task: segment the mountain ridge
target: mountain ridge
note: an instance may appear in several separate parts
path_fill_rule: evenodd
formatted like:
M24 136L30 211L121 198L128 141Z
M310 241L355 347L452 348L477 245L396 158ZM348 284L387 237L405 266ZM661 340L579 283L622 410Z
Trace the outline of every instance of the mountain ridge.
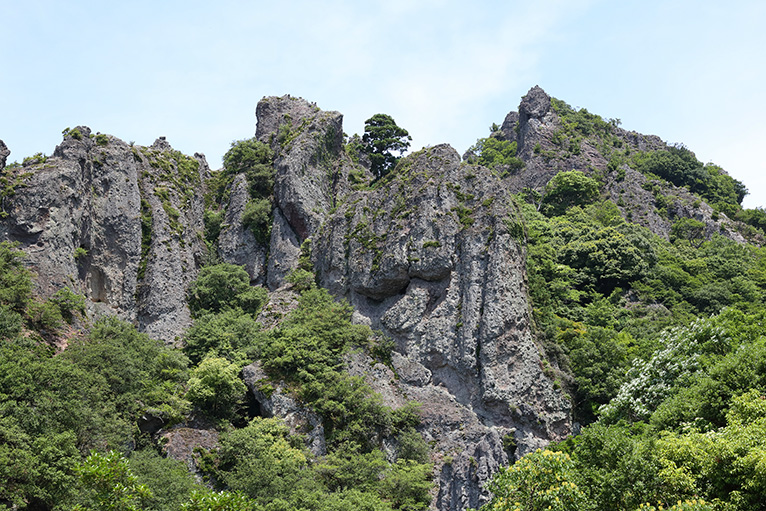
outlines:
M27 254L27 267L36 274L37 293L45 298L66 287L84 295L89 317L115 315L130 322L149 335L179 347L194 319L186 295L204 265L220 261L245 267L251 284L265 286L273 293L291 289L290 274L308 264L315 271L318 284L354 306L353 323L366 325L390 338L394 348L389 367L364 353L345 361L349 373L363 378L396 410L409 401L423 402L418 431L431 445L436 483L431 506L444 511L478 507L488 500L486 482L500 467L577 430L563 366L542 339L530 297L527 208L544 209L556 175L573 172L602 185L598 196L574 207L611 199L623 222L640 226L666 240L678 235L682 219L694 220L701 241L720 235L739 243L760 242L763 235L727 215L741 212L732 203L714 207L683 187L646 172L652 154L678 155L659 138L626 131L588 112L577 111L535 86L489 137L514 153L503 161L483 163L484 152L459 154L447 144L428 147L402 158L390 173L377 180L343 138L342 115L290 96L264 98L258 103L255 139L269 148L274 190L266 197L253 197L252 175L211 171L203 155L182 156L161 137L150 147L135 146L81 126L67 131L53 155L6 167L7 149L0 141L0 169L5 174L1 239L14 242ZM257 201L270 201L264 236L259 236L246 219ZM260 376L247 383L260 409L273 409L273 399L254 387ZM731 184L726 173L711 168L709 183ZM217 215L219 232L213 237L210 217ZM677 147L681 158L694 158Z

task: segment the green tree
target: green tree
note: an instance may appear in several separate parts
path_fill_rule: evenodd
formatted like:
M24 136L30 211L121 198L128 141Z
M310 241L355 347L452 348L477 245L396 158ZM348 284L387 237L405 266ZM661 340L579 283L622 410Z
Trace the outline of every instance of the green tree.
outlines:
M562 215L570 207L577 205L583 206L592 203L598 198L600 186L598 181L587 176L579 171L574 170L557 173L546 186L545 194L542 201L541 211L550 216Z
M482 511L541 511L549 509L555 511L581 511L593 509L584 492L577 484L574 464L568 454L539 449L535 452L527 455L510 467L501 467L488 486L493 495L489 503L481 507Z
M239 376L239 367L223 358L207 357L192 372L188 382L187 398L193 403L219 417L228 417L232 411L243 399L247 388Z
M222 436L219 452L220 471L219 475L229 488L242 492L262 504L266 504L279 497L285 498L301 484L313 484L308 469L308 460L307 453L293 442L285 425L278 418L255 418L244 428L239 429Z
M83 463L79 464L76 470L79 477L78 490L76 494L77 503L71 511L138 511L144 509L143 503L147 499L152 497L151 491L145 486L138 483L138 479L131 471L127 460L117 452L111 451L104 454L97 452L91 453Z
M236 174L251 171L261 165L269 165L273 158L273 152L269 146L254 138L231 142L231 147L225 154L223 158L224 171L228 174Z
M474 146L468 149L467 153L469 154L467 161L471 163L477 163L492 169L496 169L500 171L513 172L523 168L525 162L516 156L517 152L517 142L506 141L491 136L491 137L479 139Z
M133 452L128 460L130 469L136 476L138 483L147 487L153 495L145 499L145 511L163 511L180 509L183 503L188 501L190 496L195 490L201 491L206 489L198 483L184 462L168 457L162 457L152 447L143 450Z
M671 229L670 236L671 241L686 241L694 248L700 248L705 240L705 236L706 224L696 219L684 217L674 223Z
M198 278L191 285L188 292L188 302L193 316L198 317L207 312L219 312L238 305L238 296L249 291L250 287L250 277L243 267L226 263L203 267L200 271Z
M9 306L14 310L22 313L31 295L31 277L29 272L24 266L22 261L26 254L17 249L17 244L5 241L0 243L0 304Z
M397 151L401 154L409 148L411 137L406 130L398 126L392 117L386 114L377 114L365 121L365 132L362 138L364 151L369 155L371 162L371 170L379 179L391 170L399 159L391 151Z
M233 361L240 352L252 343L260 328L252 316L239 309L230 309L217 314L209 313L198 317L186 333L184 337L185 344L184 351L193 363L198 363L209 355L227 358Z

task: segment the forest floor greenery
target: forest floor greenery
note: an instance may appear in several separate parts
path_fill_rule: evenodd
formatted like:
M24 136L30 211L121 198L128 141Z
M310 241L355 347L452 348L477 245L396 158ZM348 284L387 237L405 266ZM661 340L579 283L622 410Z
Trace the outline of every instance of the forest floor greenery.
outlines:
M91 321L85 314L85 298L64 287L46 300L33 296L32 277L17 246L0 244L0 510L183 510L187 511L420 510L430 504L433 475L430 449L419 432L418 404L394 410L368 384L345 371L346 356L355 349L389 362L391 344L351 321L352 308L317 286L305 253L299 269L288 278L298 296L296 308L271 329L264 329L256 319L269 298L266 290L252 285L245 269L210 259L188 291L188 302L194 322L183 336L183 350L168 347L114 317ZM559 173L542 194L523 193L517 197L526 245L528 286L536 337L543 351L545 374L571 399L577 435L502 468L488 486L494 495L482 510L611 510L744 511L765 509L766 491L766 249L719 236L705 237L698 220L678 218L668 240L624 219L617 204L602 199L600 178L573 171ZM630 165L651 178L683 186L762 237L766 212L740 208L744 188L714 165L703 165L682 146L628 157L615 150L610 166ZM213 175L205 215L206 241L212 255L223 224L223 204L235 174L245 173L250 199L243 220L259 241L267 238L274 182L272 149L253 139L233 143L222 172ZM257 361L268 376L263 389L279 386L322 419L328 452L318 457L280 419L249 416L242 368ZM157 418L167 427L201 416L220 431L219 448L197 453L202 483L181 462L165 457L158 442L138 426L145 417ZM588 137L618 148L615 123L557 101L553 105L564 122L557 139L574 154ZM505 173L521 169L514 144L490 136L471 148L478 162Z
M249 285L249 276L241 267L223 264L205 267L189 290L189 302L195 321L186 334L184 350L173 349L140 333L132 325L111 317L90 324L84 314L84 298L66 289L44 302L33 298L31 274L23 267L23 254L10 244L0 244L0 482L0 509L113 510L366 510L424 510L430 501L432 470L428 446L415 428L420 424L416 404L396 411L382 404L380 397L360 378L351 377L343 370L343 356L351 349L369 350L378 347L369 329L351 324L351 307L311 284L304 287L295 310L273 330L263 330L255 317L269 297L265 290ZM315 456L308 451L303 437L292 435L279 418L248 417L241 368L258 359L274 381L285 381L292 396L322 417L328 446L327 455ZM158 443L138 427L141 417L159 417L167 427L195 416L205 417L221 431L220 447L201 454L202 485L182 462L164 457ZM58 353L47 341L66 335L68 346ZM387 456L382 449L384 437L399 447Z
M481 510L612 510L659 509L690 510L758 510L766 500L766 337L763 327L766 316L766 249L719 236L672 236L669 241L623 219L617 206L606 199L566 193L571 202L558 209L545 208L545 197L522 194L517 199L526 221L527 269L536 335L548 359L548 372L571 397L580 432L570 439L531 454L495 475L492 483L493 499ZM573 187L572 182L561 181L560 186ZM573 176L576 185L585 177Z

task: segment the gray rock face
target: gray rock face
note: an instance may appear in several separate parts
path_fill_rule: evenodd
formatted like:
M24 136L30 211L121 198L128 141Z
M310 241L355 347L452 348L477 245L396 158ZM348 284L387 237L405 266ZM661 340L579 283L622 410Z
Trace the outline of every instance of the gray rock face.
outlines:
M20 171L28 176L5 205L8 215L2 223L2 238L17 242L28 255L27 264L37 276L38 291L45 297L63 287L69 287L91 299L89 306L94 313L115 314L136 324L150 335L171 342L191 321L185 298L186 287L197 274L196 260L203 253L203 246L198 235L202 230L202 197L187 192L199 188L208 169L203 158L193 159L171 150L165 141L160 141L150 148L132 147L109 135L93 136L87 127L78 127L67 134L52 156L42 163L29 164ZM147 229L142 234L142 215Z
M352 193L313 238L316 264L322 285L349 299L356 309L355 319L382 331L395 340L398 353L392 358L400 376L399 392L411 399L427 403L423 427L438 446L436 452L453 457L442 478L437 505L439 509L463 509L480 504L486 496L481 486L499 465L509 460L501 445L503 435L514 435L520 455L569 434L569 404L543 373L539 350L532 339L525 291L524 252L516 238L520 233L515 207L499 179L486 169L461 163L458 155L450 146L435 146L402 160L391 181L373 190ZM468 429L470 436L455 435L443 422Z
M235 178L231 186L229 203L225 213L224 225L221 230L218 247L221 258L224 262L244 266L250 277L252 283L259 285L264 284L266 276L266 264L267 248L257 241L251 230L242 225L242 216L249 198L249 193L247 187L247 180L243 174L239 174Z
M504 184L511 193L516 193L527 187L542 192L551 178L561 171L579 170L588 175L600 174L606 177L606 190L610 199L616 203L626 219L648 228L655 234L668 238L672 224L680 218L694 218L707 223L707 236L719 233L741 242L745 239L736 232L736 227L724 214L714 220L713 211L707 204L695 205L699 202L685 189L668 184L662 184L662 195L673 198L673 203L668 207L659 203L663 200L643 188L647 181L646 177L626 166L620 171L608 168L610 154L627 155L640 151L666 150L670 147L657 136L641 134L614 126L610 130L617 141L615 147L606 147L594 138L581 137L575 151L571 150L568 142L563 144L561 134L565 132L562 121L554 106L551 98L539 86L535 86L524 96L517 112L509 112L501 127L502 139L518 143L518 155L525 163L525 167L515 174L508 177Z
M4 169L6 164L7 158L11 153L11 152L7 147L5 143L0 139L0 172Z
M323 425L320 417L303 406L289 395L283 383L272 384L258 362L255 362L243 368L242 374L246 385L260 406L261 416L266 417L278 417L282 419L293 435L305 435L308 447L315 456L320 456L326 454L326 445Z
M356 310L354 319L390 335L397 347L392 360L399 379L389 369L359 355L347 360L350 373L364 376L391 406L399 407L410 401L424 402L422 433L433 443L439 489L433 503L440 510L459 510L478 506L488 497L483 485L499 466L509 461L502 439L510 434L518 446L513 456L521 455L569 434L569 404L544 373L540 352L532 339L525 287L524 258L519 220L505 185L487 169L461 163L459 155L449 146L433 147L406 158L392 174L372 189L353 191L347 179L352 165L340 150L341 116L292 97L266 98L259 103L256 136L277 151L274 219L267 277L271 289L279 287L285 274L296 265L301 241L311 237L315 267L322 286L351 301Z

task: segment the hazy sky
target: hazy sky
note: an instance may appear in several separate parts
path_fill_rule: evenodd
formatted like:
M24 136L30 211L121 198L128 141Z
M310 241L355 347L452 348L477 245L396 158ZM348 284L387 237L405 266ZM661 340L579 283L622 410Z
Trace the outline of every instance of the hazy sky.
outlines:
M459 1L444 0L326 1L71 1L0 0L0 138L11 148L11 162L37 152L52 153L64 128L81 125L147 146L161 135L183 153L203 152L214 169L232 141L252 137L255 129L254 107L263 96L290 94L316 102L320 108L343 112L345 133L362 133L365 119L380 112L389 114L413 136L413 149L448 141L461 153L496 122L500 123L532 86L539 85L553 96L607 118L621 118L623 127L688 145L702 161L718 163L748 187L747 207L766 206L766 104L766 1L663 0Z

